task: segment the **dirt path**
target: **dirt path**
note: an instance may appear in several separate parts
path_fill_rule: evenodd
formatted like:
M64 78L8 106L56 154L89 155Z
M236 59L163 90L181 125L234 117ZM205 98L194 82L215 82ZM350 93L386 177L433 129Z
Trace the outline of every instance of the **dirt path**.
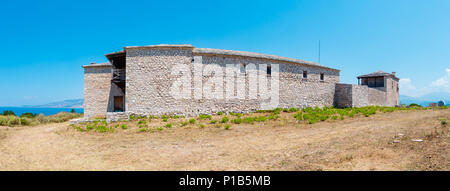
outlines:
M283 114L279 120L251 125L233 125L231 131L220 128L174 128L152 133L138 133L137 129L118 130L113 133L79 132L69 127L67 123L45 125L34 127L0 127L0 170L450 170L450 138L448 132L435 134L435 127L439 125L439 119L445 118L450 119L450 110L441 110L437 111L419 111L397 112L332 122L323 122L312 125L298 124L293 120L291 114ZM425 141L419 143L411 142L412 138L420 138ZM392 143L398 139L401 143Z

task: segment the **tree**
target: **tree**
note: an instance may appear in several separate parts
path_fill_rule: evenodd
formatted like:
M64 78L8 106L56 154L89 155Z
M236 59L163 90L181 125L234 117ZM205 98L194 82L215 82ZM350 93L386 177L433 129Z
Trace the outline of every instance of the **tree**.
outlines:
M13 115L11 116L16 116L16 114L11 110L5 110L3 113L4 116Z
M33 118L38 114L35 114L27 112L28 113L24 113L20 115L21 119L23 117L31 118Z

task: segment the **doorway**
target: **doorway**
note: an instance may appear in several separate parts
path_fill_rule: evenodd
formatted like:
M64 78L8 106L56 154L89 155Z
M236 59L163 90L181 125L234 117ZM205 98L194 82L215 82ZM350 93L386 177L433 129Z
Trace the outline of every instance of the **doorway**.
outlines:
M124 110L124 101L123 96L114 96L114 112L123 112Z

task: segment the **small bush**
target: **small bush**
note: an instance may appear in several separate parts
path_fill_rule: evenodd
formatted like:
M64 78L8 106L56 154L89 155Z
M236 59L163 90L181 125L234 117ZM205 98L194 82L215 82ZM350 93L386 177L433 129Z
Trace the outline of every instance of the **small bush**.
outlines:
M20 115L21 118L25 117L29 118L33 118L37 116L37 114L30 113L28 112L29 113L24 113Z
M220 122L223 123L227 123L229 120L229 118L225 116L225 117L222 118Z
M184 121L182 122L181 123L182 128L183 127L189 124L187 123L189 122Z
M148 128L143 128L139 129L139 132L147 132L148 130Z
M203 124L199 124L200 129L201 128L205 128L205 125Z
M253 117L247 117L243 119L244 123L253 124L253 123L255 120L255 118Z
M20 118L14 115L8 115L10 116L6 116L8 117L7 126L13 127L14 126L20 125L21 123L21 122Z
M171 125L173 124L169 123L164 126L167 128L171 128L173 126Z
M217 115L222 115L224 113L222 112L218 112Z
M297 112L299 110L296 108L291 108L290 107L289 112Z
M210 123L212 124L216 124L217 122L217 120L211 120Z
M235 120L234 118L231 122L235 124L241 124L243 120L240 118L236 118Z
M447 125L447 121L445 119L441 121L441 125Z
M8 120L9 121L7 116L0 115L0 126L5 126L8 124Z
M211 115L210 115L203 114L199 115L199 118L203 120L208 119L210 120L212 117Z
M259 116L255 118L255 121L258 122L264 122L268 119L267 118L266 116Z
M101 126L97 126L96 131L98 132L102 132L103 133L108 131L109 129L109 128L103 125L99 125Z
M157 129L158 131L162 131L164 129L162 127L158 127Z
M196 120L192 118L192 119L189 120L190 125L191 124L195 124Z
M225 130L228 130L232 127L228 124L226 124L224 127Z
M230 115L238 117L238 118L242 116L242 114L241 113L237 113L231 112Z
M127 129L128 128L126 124L122 124L120 125L121 129Z
M133 120L137 117L134 115L130 115L129 118L131 120Z
M11 110L5 110L4 112L3 110L3 115L6 116L16 116L16 114Z

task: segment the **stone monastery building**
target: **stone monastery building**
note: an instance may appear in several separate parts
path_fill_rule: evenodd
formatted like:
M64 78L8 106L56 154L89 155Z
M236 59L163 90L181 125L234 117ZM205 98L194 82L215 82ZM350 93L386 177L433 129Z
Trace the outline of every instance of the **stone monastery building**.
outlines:
M219 112L247 112L259 110L264 103L275 100L276 105L271 105L282 108L296 108L333 106L340 107L358 107L371 105L390 106L396 106L399 102L399 80L394 73L387 73L380 71L365 75L358 76L358 84L339 84L339 76L340 70L323 66L313 62L271 55L247 52L204 48L196 48L191 45L154 45L150 46L129 46L118 52L107 54L108 63L84 65L84 109L86 118L106 116L108 120L116 120L126 118L131 114L142 115L185 115L190 116L202 114L211 114ZM210 91L217 96L212 99L206 95ZM267 86L269 97L261 94ZM179 97L173 95L177 92L184 96Z

